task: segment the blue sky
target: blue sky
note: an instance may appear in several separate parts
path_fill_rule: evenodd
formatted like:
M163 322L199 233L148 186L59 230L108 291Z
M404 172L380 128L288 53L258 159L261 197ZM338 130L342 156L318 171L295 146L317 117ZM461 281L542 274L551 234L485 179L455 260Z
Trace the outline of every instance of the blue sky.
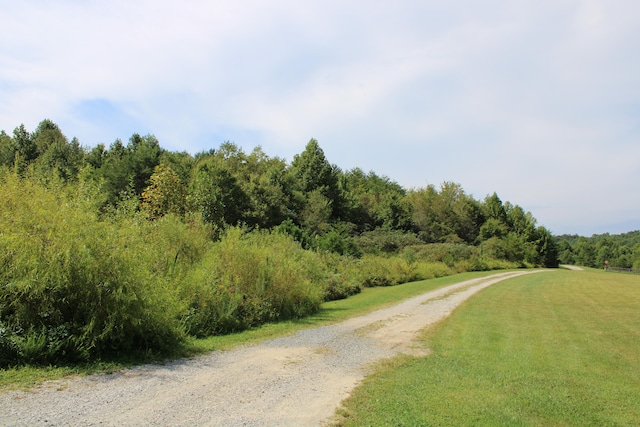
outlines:
M495 191L504 200L522 206L555 234L618 233L640 229L640 2L635 0L341 1L304 2L289 0L202 1L184 0L34 0L0 2L0 127L9 133L22 122L30 130L46 117L57 123L69 138L75 136L86 146L128 139L132 133L155 134L164 148L195 153L231 140L249 152L259 144L269 156L291 160L311 138L317 138L329 161L344 169L359 168L387 176L409 189L453 180L478 200Z

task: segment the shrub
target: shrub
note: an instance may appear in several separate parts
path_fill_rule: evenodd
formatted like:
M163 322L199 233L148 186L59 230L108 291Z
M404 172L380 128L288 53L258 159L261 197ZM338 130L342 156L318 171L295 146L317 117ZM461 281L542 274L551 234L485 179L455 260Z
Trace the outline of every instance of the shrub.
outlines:
M360 256L360 251L351 238L334 230L330 231L317 237L314 243L317 250L336 253L341 255Z
M443 262L449 266L453 266L454 263L459 261L468 259L477 254L478 250L477 248L466 244L446 243L434 243L430 244L416 245L405 248L403 254L409 251L413 253L416 260L432 262Z
M319 255L327 271L327 274L324 280L324 301L343 299L361 292L361 284L359 280L360 272L358 260L350 257L340 256L334 253L323 253Z
M12 334L10 330L0 320L0 367L6 367L11 365L15 363L18 359L18 348L15 341L15 334Z
M409 264L405 259L398 257L387 257L372 255L366 255L359 261L360 269L361 282L364 287L383 286L391 286L419 279L418 278L413 264Z
M35 363L56 363L62 361L86 360L90 357L142 351L170 352L182 339L170 284L147 269L142 233L135 228L98 221L95 214L83 207L81 199L57 187L47 188L27 180L21 181L10 175L1 177L0 196L4 202L0 207L0 256L0 320L4 325L3 347L9 342L17 349L20 360Z
M197 336L203 336L237 331L269 321L302 317L318 311L324 296L324 283L327 273L317 254L302 249L299 244L286 234L261 231L246 233L238 228L231 228L182 282L181 293L188 305L183 317L188 332Z
M444 263L436 262L427 262L421 261L416 263L415 268L416 280L423 280L441 277L445 277L454 274L454 271Z
M353 239L361 252L371 254L392 253L397 252L408 246L416 245L423 242L414 234L396 230L375 229L371 231L365 232Z

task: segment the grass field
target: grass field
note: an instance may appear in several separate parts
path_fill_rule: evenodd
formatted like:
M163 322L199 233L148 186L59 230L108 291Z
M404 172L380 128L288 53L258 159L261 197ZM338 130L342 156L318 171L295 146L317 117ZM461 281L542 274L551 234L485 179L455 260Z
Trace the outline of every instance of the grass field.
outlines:
M434 353L424 358L401 357L386 362L358 388L340 411L336 425L349 426L511 425L568 426L640 425L640 276L594 271L559 271L519 277L496 284L476 295L461 306L447 319L425 333L423 338Z
M202 339L193 339L187 347L178 352L178 356L189 356L222 349L229 349L235 346L264 340L293 333L298 330L338 322L347 318L363 314L440 287L470 279L497 273L493 271L468 273L388 287L365 288L363 292L347 299L328 302L323 304L319 313L303 319L269 324L239 333ZM35 367L31 366L0 370L0 391L18 388L27 388L47 380L52 380L74 375L83 375L102 372L112 372L128 366L149 362L159 362L152 359L147 360L134 359L130 360L99 361L88 364L71 366L53 366Z

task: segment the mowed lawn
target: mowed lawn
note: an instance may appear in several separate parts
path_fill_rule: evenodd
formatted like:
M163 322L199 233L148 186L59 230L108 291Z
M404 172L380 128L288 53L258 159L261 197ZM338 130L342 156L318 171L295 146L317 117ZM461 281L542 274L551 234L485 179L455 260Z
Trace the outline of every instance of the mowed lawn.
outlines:
M424 340L434 353L424 358L402 357L386 362L356 390L341 411L336 425L353 426L505 425L570 426L640 425L640 276L596 271L575 271L557 270L508 280L492 286L476 295L462 305L446 320L425 334Z

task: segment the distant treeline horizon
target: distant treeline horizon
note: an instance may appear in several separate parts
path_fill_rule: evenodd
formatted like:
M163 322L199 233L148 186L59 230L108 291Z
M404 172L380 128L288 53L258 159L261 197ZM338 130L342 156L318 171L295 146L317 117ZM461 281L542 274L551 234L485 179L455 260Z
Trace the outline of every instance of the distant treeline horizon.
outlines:
M278 157L270 157L258 146L248 153L233 143L225 142L218 148L191 155L185 152L173 152L163 149L153 135L133 134L126 145L118 138L108 148L103 144L85 149L75 137L69 140L55 123L45 118L32 133L22 125L15 128L12 135L0 130L0 165L22 175L27 172L49 178L55 176L66 182L99 182L102 212L134 197L140 202L136 209L144 210L150 219L170 213L181 215L198 212L206 222L216 227L241 224L251 228L269 229L278 226L288 228L305 246L320 236L330 235L333 244L325 242L326 248L342 253L355 252L348 239L372 232L401 234L406 243L391 243L391 249L410 243L462 243L476 246L482 243L498 258L538 265L554 265L554 254L546 248L552 240L551 233L518 205L502 201L495 192L481 201L467 194L459 184L444 181L438 189L433 184L423 188L406 189L390 178L356 168L344 172L326 159L318 141L311 139L302 153L296 155L290 164Z
M605 233L595 234L590 237L581 236L576 234L570 235L565 234L553 237L558 245L558 255L560 264L570 264L598 268L602 268L606 265L612 267L631 269L640 271L640 229L626 233L614 234Z

